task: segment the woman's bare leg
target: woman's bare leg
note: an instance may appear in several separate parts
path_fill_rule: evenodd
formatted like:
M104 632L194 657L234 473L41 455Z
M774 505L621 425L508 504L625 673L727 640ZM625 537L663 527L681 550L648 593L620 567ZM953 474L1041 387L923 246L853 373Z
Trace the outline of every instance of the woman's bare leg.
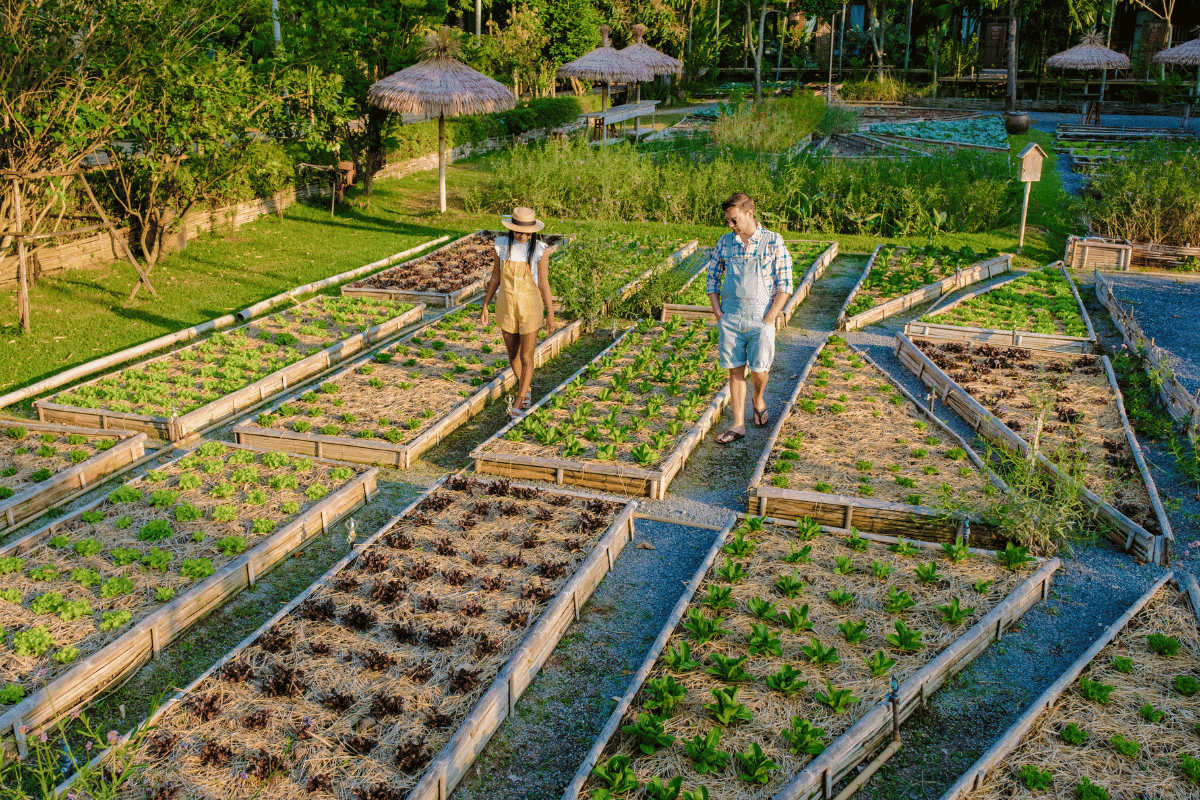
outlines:
M518 373L520 398L522 406L525 397L529 394L534 371L535 355L538 337L536 331L532 333L519 335L519 357L523 367L522 371Z

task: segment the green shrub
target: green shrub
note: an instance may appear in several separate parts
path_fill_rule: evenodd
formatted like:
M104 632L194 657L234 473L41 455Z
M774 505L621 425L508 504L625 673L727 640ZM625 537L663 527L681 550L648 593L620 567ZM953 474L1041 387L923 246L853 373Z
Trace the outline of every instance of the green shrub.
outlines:
M1106 236L1178 246L1195 243L1195 231L1200 230L1200 185L1194 178L1200 171L1200 153L1193 144L1151 141L1128 147L1125 159L1112 159L1101 165L1092 175L1091 186L1095 193L1082 196L1083 208L1095 227Z

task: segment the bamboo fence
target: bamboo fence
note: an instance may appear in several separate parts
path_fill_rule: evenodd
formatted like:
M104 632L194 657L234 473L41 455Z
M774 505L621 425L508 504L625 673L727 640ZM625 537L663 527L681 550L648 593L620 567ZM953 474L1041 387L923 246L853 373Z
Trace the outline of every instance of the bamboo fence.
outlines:
M898 686L899 715L901 722L925 704L927 698L948 680L967 666L1037 602L1048 598L1051 578L1062 562L1056 558L1040 563L1037 570L937 657ZM833 787L854 769L892 733L892 704L885 699L876 703L842 735L817 756L775 796L775 800L811 800L818 797L830 800L834 797ZM598 763L610 741L620 728L638 693L688 609L697 599L699 588L711 570L728 536L728 528L716 540L684 591L627 690L562 796L562 800L578 800L594 766ZM896 542L890 537L864 534L864 538L879 542ZM937 545L917 541L918 547L928 550L941 550ZM767 519L775 524L795 526L795 522Z
M323 534L376 495L376 469L370 469L328 495L312 507L201 582L151 613L102 649L81 660L67 672L0 714L0 746L7 755L14 744L22 758L28 754L24 730L43 728L67 716L70 711L91 702L97 695L123 682L149 660L157 660L162 650L234 595L253 586L260 577L316 536ZM60 532L66 524L107 501L104 497L1 548L0 558L23 553Z
M1158 564L1166 563L1174 543L1174 536L1137 441L1128 423L1120 391L1106 356L1101 356L1117 403L1126 437L1150 497L1157 520L1163 532L1157 536L1151 533L1082 485L1078 485L1083 502L1110 525L1104 534L1138 560ZM1029 459L1034 451L1030 445L993 415L935 364L903 333L897 333L896 355L903 364L979 434L1006 452ZM1074 482L1043 454L1039 452L1035 455L1039 468L1059 481Z
M796 310L807 297L815 284L823 275L838 253L839 243L834 241L811 263L803 277L786 303L775 325L777 331L787 327ZM716 323L710 306L704 306L664 303L659 318L660 322L676 316L689 320L701 318ZM702 272L698 272L681 287L680 294L687 290L695 281L707 279Z
M941 798L941 800L964 800L984 783L989 773L1006 760L1043 716L1075 682L1096 657L1117 637L1143 608L1161 592L1172 590L1168 584L1174 583L1176 591L1188 591L1194 613L1200 613L1199 597L1194 578L1189 573L1183 573L1184 580L1174 579L1174 573L1169 571L1155 582L1153 586L1103 632L1101 636L1052 684L1045 690L1013 724L1002 737L985 752Z
M212 401L181 416L166 417L63 405L44 400L35 401L39 420L104 429L115 427L139 431L177 441L200 429L227 418L323 371L373 344L381 342L423 317L424 306L419 304L400 315L339 342L260 379L235 392ZM129 367L136 368L172 357L175 350Z
M447 437L469 419L482 411L488 400L498 398L518 383L510 366L488 383L482 386L410 442L399 444L376 440L297 432L284 429L261 428L243 423L233 429L236 442L255 449L275 450L357 463L381 464L407 470L417 457ZM577 341L582 331L582 321L574 321L561 328L537 346L534 356L534 367L540 367L560 354L562 350ZM371 360L364 357L328 379L333 383ZM272 411L289 398L282 398L273 405Z
M561 458L550 458L517 454L491 453L487 451L489 443L498 442L514 427L521 424L523 417L515 418L471 451L476 472L523 480L547 481L559 486L567 484L624 495L647 496L653 499L664 499L667 488L707 432L719 419L723 409L730 399L730 391L727 383L716 395L706 409L661 466L655 469ZM549 403L551 399L584 373L588 365L584 365L533 406L531 412ZM601 359L628 337L628 331L592 360Z
M875 257L874 252L861 279L849 296L837 319L837 329L851 331L875 324L915 306L936 299L959 289L1011 270L1012 254L1004 254L978 263L965 269L957 270L956 274L899 297L892 299L853 316L845 317L846 313L874 265Z
M555 596L501 668L498 674L447 743L424 770L420 780L407 796L409 800L445 800L465 775L491 737L514 711L521 696L533 681L572 622L577 621L581 610L633 536L637 502L620 498L610 498L624 506L582 564ZM320 589L333 583L335 577L441 486L451 476L445 476L414 500L301 593L186 687L164 702L144 724L151 725L205 682ZM100 765L111 752L111 747L97 755L91 764ZM558 491L567 496L594 499L571 491ZM70 790L70 779L57 789L60 794Z
M1094 350L1096 343L1096 334L1075 283L1061 261L1055 263L1067 281L1076 302L1078 310L1085 323L1088 333L1086 337L1070 336L1063 334L1049 334L1017 330L1014 325L1011 331L934 323L917 320L905 324L904 332L909 338L939 342L944 341L954 341L972 344L988 344L996 346L1022 347L1027 349L1073 353L1086 353ZM927 316L934 316L948 311L969 300L982 296L1019 278L1019 275L982 290L969 293L948 304L931 311Z
M1097 270L1129 271L1132 261L1132 245L1128 240L1099 237L1079 237L1069 234L1063 260L1070 269L1083 270L1090 268Z
M1193 434L1200 428L1200 389L1193 396L1169 368L1170 353L1154 343L1154 339L1146 336L1135 318L1132 306L1125 307L1115 295L1112 283L1097 269L1094 274L1096 294L1111 316L1130 350L1145 355L1147 371L1159 376L1158 387L1159 395L1171 416L1182 424Z
M873 499L772 486L765 478L770 457L822 350L827 343L827 338L805 365L791 395L781 411L749 483L747 514L792 520L808 517L823 525L847 529L853 526L862 532L936 542L953 542L964 533L964 517L935 508ZM937 431L961 447L977 470L1004 492L1008 489L962 438L889 376L889 381L902 395ZM988 549L1003 547L1006 542L995 529L976 518L970 521L969 542ZM851 349L886 376L885 371L861 350Z
M4 536L49 509L63 504L113 473L140 459L144 455L146 434L122 430L111 430L99 436L117 440L109 450L100 452L84 461L0 502L0 536ZM32 431L52 431L64 434L79 434L98 437L96 429L60 426L53 424L22 421L20 426Z

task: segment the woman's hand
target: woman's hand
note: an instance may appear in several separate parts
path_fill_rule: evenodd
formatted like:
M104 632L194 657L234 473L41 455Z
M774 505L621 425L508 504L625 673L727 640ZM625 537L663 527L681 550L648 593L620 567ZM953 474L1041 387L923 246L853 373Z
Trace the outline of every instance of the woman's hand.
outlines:
M551 311L546 318L544 324L548 336L554 333L556 329L556 320L553 311Z
M486 303L481 307L480 319L481 325L485 327L489 324L489 316L488 307Z

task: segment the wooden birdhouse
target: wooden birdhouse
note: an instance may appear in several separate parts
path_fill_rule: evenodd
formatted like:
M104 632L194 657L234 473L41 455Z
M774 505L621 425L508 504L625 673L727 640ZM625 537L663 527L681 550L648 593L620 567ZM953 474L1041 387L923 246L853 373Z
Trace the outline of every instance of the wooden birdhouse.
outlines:
M1036 142L1031 142L1019 153L1019 180L1023 182L1036 182L1040 180L1043 162L1047 154Z

